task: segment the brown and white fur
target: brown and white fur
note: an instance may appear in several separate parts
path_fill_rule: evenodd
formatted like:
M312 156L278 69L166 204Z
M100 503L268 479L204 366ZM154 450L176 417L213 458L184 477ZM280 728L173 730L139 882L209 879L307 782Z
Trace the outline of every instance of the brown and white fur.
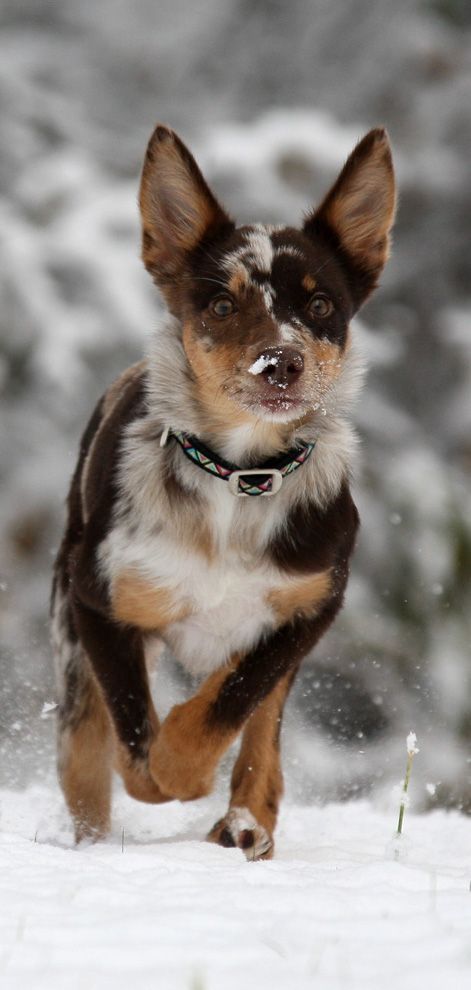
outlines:
M322 204L308 215L301 229L246 226L238 229L213 196L190 153L170 129L158 125L147 148L140 191L144 263L165 298L170 313L156 333L149 358L124 372L101 399L85 432L69 496L68 525L56 563L52 608L59 696L59 774L78 840L103 836L109 828L112 769L118 769L131 796L149 802L195 799L210 792L218 762L240 732L243 737L233 772L229 810L210 832L209 840L243 848L250 859L270 857L282 785L278 742L283 706L302 659L324 633L341 607L359 518L348 488L355 440L347 411L360 374L349 330L350 319L374 288L387 258L395 205L394 179L388 138L382 129L372 130L357 146ZM299 438L317 443L311 457L270 497L236 497L226 484L193 465L173 438L160 445L167 428L194 434L221 457L249 469L292 448ZM145 650L157 638L169 646L177 661L203 678L197 692L160 722L150 697Z

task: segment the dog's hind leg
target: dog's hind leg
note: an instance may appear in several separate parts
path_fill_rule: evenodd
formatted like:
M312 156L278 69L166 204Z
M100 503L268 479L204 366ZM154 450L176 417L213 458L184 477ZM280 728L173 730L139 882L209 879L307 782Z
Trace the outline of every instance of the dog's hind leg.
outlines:
M73 820L76 840L87 837L97 839L105 835L109 828L110 820L113 740L110 720L86 655L76 633L67 597L56 584L52 606L52 637L54 649L58 698L58 768L61 785Z
M139 629L117 623L84 604L77 596L74 602L74 620L77 630L88 656L108 714L115 746L115 765L122 777L127 791L135 799L150 803L160 803L170 800L171 796L164 793L153 778L149 766L149 751L159 732L159 722L151 697L146 666L143 638Z
M75 685L76 694L74 707L70 711L64 710L59 712L58 744L58 762L60 779L65 798L74 824L76 842L84 838L98 839L104 837L109 830L110 825L113 740L109 717L92 675L87 675L79 686ZM76 680L75 675L71 673L71 679Z
M230 806L226 815L216 823L208 836L208 840L224 846L236 846L241 847L249 860L272 858L274 849L273 836L283 789L279 742L283 707L295 674L291 671L279 682L271 693L258 707L247 722L244 730L239 754L232 773Z

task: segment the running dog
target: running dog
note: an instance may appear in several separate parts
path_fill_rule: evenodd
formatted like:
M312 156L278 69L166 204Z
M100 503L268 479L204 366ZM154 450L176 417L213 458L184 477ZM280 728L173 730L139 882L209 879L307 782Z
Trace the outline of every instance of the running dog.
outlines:
M332 623L342 604L359 519L349 488L355 437L347 413L360 376L348 323L375 287L387 258L395 207L394 173L387 134L380 128L370 131L355 148L323 202L309 213L301 227L237 226L212 193L189 151L171 129L158 125L149 141L140 184L143 263L165 299L169 312L156 333L148 358L124 372L101 399L84 434L68 500L68 524L55 566L51 616L59 694L58 763L61 783L78 839L103 837L109 829L112 770L117 768L130 795L147 803L195 799L210 793L219 760L240 733L242 744L233 769L229 809L208 834L209 841L242 848L249 859L270 858L282 786L279 745L283 707L301 662ZM168 646L176 660L202 679L198 691L160 722L150 695L146 659L156 640Z

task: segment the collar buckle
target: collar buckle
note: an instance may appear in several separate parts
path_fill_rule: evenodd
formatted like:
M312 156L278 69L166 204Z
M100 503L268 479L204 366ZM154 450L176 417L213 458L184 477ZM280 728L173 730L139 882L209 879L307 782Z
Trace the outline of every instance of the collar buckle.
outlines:
M270 496L275 494L280 490L283 480L283 475L279 469L256 468L254 469L240 469L232 471L228 479L229 489L233 495L240 497L250 497L251 495L262 496ZM255 492L244 491L240 486L240 480L252 476L263 477L267 479L271 479L271 486L266 490L262 490Z

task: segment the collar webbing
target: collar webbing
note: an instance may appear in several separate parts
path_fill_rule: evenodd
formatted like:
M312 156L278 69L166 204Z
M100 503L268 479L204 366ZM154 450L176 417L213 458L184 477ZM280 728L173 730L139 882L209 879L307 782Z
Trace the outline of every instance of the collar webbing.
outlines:
M275 494L280 488L284 478L295 471L304 464L314 449L315 443L299 440L294 448L277 458L270 458L257 468L243 469L226 461L192 435L179 430L169 430L168 435L175 438L188 458L199 467L215 477L228 482L232 494L240 496L266 496Z

